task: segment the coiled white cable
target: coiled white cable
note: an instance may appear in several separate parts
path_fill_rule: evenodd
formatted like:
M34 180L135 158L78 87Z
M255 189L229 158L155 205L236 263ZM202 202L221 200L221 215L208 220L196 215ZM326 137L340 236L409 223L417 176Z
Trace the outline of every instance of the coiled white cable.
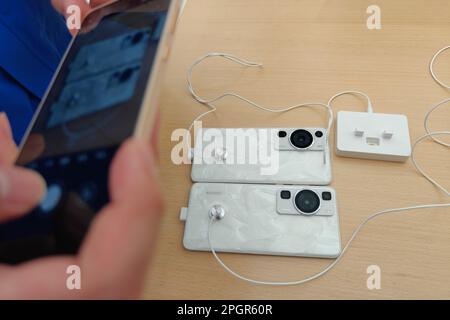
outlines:
M450 105L450 98L448 98L431 107L429 111L426 114L424 119L424 123L425 131L428 133L430 133L429 124L429 120L430 116L434 110L444 105L448 104L449 107ZM433 136L430 137L436 142L444 146L449 147L450 147L450 143L447 143Z
M208 240L211 251L218 263L227 271L234 276L242 280L255 284L275 286L286 286L299 285L316 279L322 276L332 269L342 258L355 238L363 227L370 221L379 216L390 213L396 213L428 208L433 208L450 207L450 203L445 203L441 204L429 204L383 210L375 213L366 218L356 229L344 247L340 255L321 271L313 275L303 279L294 281L279 282L263 281L253 279L240 275L228 267L217 254L215 250L211 239L211 235L214 223L217 219L211 218L208 231Z
M345 95L349 94L354 95L358 95L362 96L366 99L368 104L367 109L367 113L373 113L373 111L372 102L370 98L367 94L360 91L354 90L349 90L351 91L346 91L335 94L333 97L331 97L327 104L331 107L332 102L339 97Z
M313 103L304 103L283 107L271 108L265 107L234 92L226 92L210 99L205 99L198 95L194 89L192 82L192 74L195 67L208 58L217 57L221 57L247 67L262 67L263 64L246 60L230 54L218 52L213 52L205 55L196 60L189 68L187 74L188 90L196 101L207 106L210 110L207 111L201 114L193 120L188 130L190 131L194 125L194 123L208 114L216 111L217 107L213 103L228 96L234 97L249 104L254 107L261 110L273 113L284 113L298 108L307 107L319 107L327 109L328 113L327 138L328 139L334 119L332 108L328 104L312 102Z
M202 97L196 92L192 83L192 77L195 67L208 58L217 57L221 57L229 60L241 65L249 67L262 67L263 63L255 62L240 58L234 55L220 52L211 52L199 58L192 63L188 70L187 75L188 90L195 100L200 103L207 106L210 110L202 113L194 119L188 128L188 131L191 131L197 121L201 120L205 116L216 111L217 107L213 103L222 99L228 96L236 98L247 103L251 106L264 111L274 113L283 113L291 111L298 108L309 107L319 107L327 109L328 113L328 120L326 138L326 145L328 146L329 137L333 123L334 118L333 111L330 104L337 98L346 94L360 95L366 98L368 102L367 111L372 114L372 103L370 97L366 94L356 90L340 92L335 95L329 100L327 104L316 102L305 103L297 104L285 107L281 107L271 108L265 107L234 92L226 92L210 99L206 99ZM323 157L324 165L326 162L326 152L324 152Z
M435 136L450 135L450 131L443 131L439 132L435 132L429 133L417 139L412 148L411 159L412 162L418 172L423 176L431 183L444 193L446 196L450 197L450 195L449 191L437 182L420 167L416 161L414 152L417 145L424 140L429 137L432 138Z
M450 89L450 86L439 79L436 74L434 70L434 65L437 59L441 54L450 49L450 46L446 46L437 51L433 56L430 62L429 66L429 70L432 77L435 82L444 88L449 89ZM430 114L437 108L450 102L450 98L449 98L442 101L431 108L426 114L424 123L425 129L427 133L430 133L428 122ZM432 136L431 138L436 142L444 146L450 147L450 143L447 143L443 141Z
M446 46L436 52L433 56L429 65L429 70L433 79L441 86L447 89L450 89L450 86L446 84L437 77L435 72L434 69L434 65L437 58L445 51L450 49L450 46Z

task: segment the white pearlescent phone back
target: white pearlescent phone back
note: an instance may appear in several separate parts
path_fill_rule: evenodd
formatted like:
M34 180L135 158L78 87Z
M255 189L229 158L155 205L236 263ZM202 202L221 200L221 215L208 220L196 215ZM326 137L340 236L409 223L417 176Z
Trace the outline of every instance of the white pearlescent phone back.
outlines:
M280 215L277 211L277 192L287 187L271 185L229 184L211 183L197 183L192 186L187 212L184 237L184 247L190 250L210 251L208 240L208 229L210 221L209 211L212 206L219 205L225 209L224 219L213 222L211 237L215 250L219 252L227 252L312 257L329 258L337 257L341 251L338 210L335 204L335 214L328 216ZM332 200L336 205L336 195L334 189L327 187L309 187L301 186L310 190L327 191L332 194ZM291 189L296 186L289 186Z
M279 130L285 130L282 128L266 128L250 129L251 130L266 130L271 132L271 135L265 139L259 137L257 144L252 146L246 145L245 148L248 153L258 154L262 150L271 150L271 154L278 157L276 173L274 170L275 166L273 161L269 164L258 163L254 164L247 159L245 163L237 163L237 159L236 150L226 150L227 154L227 158L223 161L218 163L214 163L214 156L206 150L212 141L206 141L204 134L207 130L215 130L225 136L226 128L204 128L196 134L194 153L194 160L192 166L191 178L195 182L220 182L243 183L286 184L317 185L326 185L330 184L332 177L331 160L329 146L325 145L323 151L312 151L302 150L280 151L276 149L271 139L275 139L274 134ZM308 128L311 130L321 130L325 134L327 129L319 128ZM242 129L234 128L231 130L250 130L248 128Z

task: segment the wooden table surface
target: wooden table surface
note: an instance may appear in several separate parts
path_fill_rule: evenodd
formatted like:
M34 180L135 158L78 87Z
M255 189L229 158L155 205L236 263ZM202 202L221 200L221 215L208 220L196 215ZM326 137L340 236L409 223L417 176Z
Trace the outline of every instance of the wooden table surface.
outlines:
M179 219L179 209L187 204L191 184L189 164L177 166L171 163L170 152L175 143L170 140L172 130L187 127L195 116L208 109L192 100L186 89L186 71L193 60L208 52L221 51L263 62L264 69L246 69L218 58L207 62L197 69L194 78L195 85L203 96L211 97L228 90L234 90L266 106L280 106L303 102L326 102L333 94L344 90L357 89L368 93L372 99L375 112L404 114L408 116L412 141L424 134L423 119L426 112L432 105L450 96L450 92L438 86L428 74L428 64L434 52L450 43L450 3L446 0L411 1L407 0L287 0L281 1L247 0L189 0L180 21L161 100L160 165L161 181L167 204L161 228L158 247L148 278L143 299L309 299L450 298L450 209L424 210L381 217L365 227L339 264L322 278L306 284L292 287L268 287L249 284L233 277L221 268L210 253L186 251L182 245L184 225ZM395 163L344 158L333 155L333 186L337 191L339 205L342 243L346 243L356 226L368 215L382 209L430 203L449 202L447 198L416 172L411 162ZM325 126L326 113L315 110L299 110L276 116L259 111L231 98L218 103L218 112L205 118L204 127L294 127ZM321 259L222 254L225 261L235 270L253 278L276 281L295 280L317 272L330 261ZM450 165L448 149L427 141L418 148L417 156L423 167L446 187L450 189ZM447 105L436 111L431 120L432 130L450 130L450 113ZM335 102L334 111L343 110L365 111L366 105L362 99L346 96ZM368 30L366 9L371 3L381 7L382 30ZM369 290L366 285L368 265L378 265L381 269L381 290ZM436 70L445 82L450 83L450 51L437 61Z

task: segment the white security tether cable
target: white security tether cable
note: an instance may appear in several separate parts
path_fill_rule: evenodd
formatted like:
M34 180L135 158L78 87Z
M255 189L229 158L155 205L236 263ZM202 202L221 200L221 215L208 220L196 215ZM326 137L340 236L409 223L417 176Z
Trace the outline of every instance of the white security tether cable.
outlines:
M226 265L216 252L212 234L214 224L219 222L221 217L211 216L208 231L208 240L211 251L218 263L229 273L239 279L255 284L275 286L289 286L302 284L316 279L322 276L332 269L342 258L354 240L365 225L372 220L383 215L393 213L407 213L415 210L441 208L450 207L450 203L440 203L436 204L426 204L382 210L372 214L359 224L344 247L340 255L322 270L306 278L299 280L281 282L256 280L239 274ZM194 122L199 120L204 116L215 111L217 109L212 103L221 99L227 96L232 96L244 101L257 108L271 112L286 112L299 107L310 106L322 106L328 109L330 118L329 121L328 133L330 132L333 120L332 115L331 103L337 98L345 94L353 94L360 95L366 98L368 102L367 112L372 113L372 103L369 96L364 93L357 91L347 91L336 94L329 100L327 106L320 103L304 104L296 105L281 109L271 109L263 107L233 92L227 92L209 100L201 98L195 91L192 84L192 74L194 67L209 57L219 56L246 66L256 67L261 67L262 64L244 60L230 54L218 53L209 53L194 62L188 71L188 87L191 94L198 102L207 106L211 109L197 117L192 123L188 130L192 129ZM449 191L437 182L430 176L419 166L415 157L415 152L417 145L429 138L446 147L450 147L450 145L436 138L436 136L450 135L450 131L432 132L429 131L428 122L429 116L435 109L444 104L450 102L449 98L432 107L427 113L424 119L424 125L427 133L415 141L412 147L411 160L418 172L447 196L450 197ZM450 48L450 46L437 51L430 63L430 71L433 78L436 82L445 88L449 88L449 86L440 81L436 76L433 69L434 62L441 53Z
M328 106L332 107L331 106L332 102L336 99L341 96L350 94L351 95L359 95L363 97L367 100L368 105L367 106L367 113L373 113L372 101L371 100L369 96L365 93L359 91L353 90L349 91L346 91L335 94L333 97L332 96L328 102Z
M450 49L450 46L446 46L439 50L434 54L429 66L429 70L431 75L435 82L441 86L446 89L450 89L450 86L446 84L437 77L435 72L434 69L434 65L437 59L441 54ZM428 122L430 114L437 108L441 107L441 106L445 105L449 106L450 100L450 98L449 98L442 101L431 108L426 114L424 123L425 129L427 133L430 133ZM443 141L432 136L431 138L436 142L444 146L450 147L450 143L447 143Z
M437 51L433 56L429 65L429 70L433 79L441 86L447 89L450 89L450 86L446 84L438 78L434 70L434 66L435 62L440 55L444 52L450 49L450 46L447 46Z
M446 89L450 89L450 86L438 78L434 70L434 65L436 61L436 60L441 54L450 49L450 46L446 46L436 52L430 62L430 74L434 81L442 87ZM430 134L430 130L428 124L428 119L433 111L443 105L450 103L450 98L449 98L440 102L434 106L429 110L425 116L425 131ZM450 147L450 143L448 143L434 137L431 137L433 140L442 145L448 147Z
M424 119L424 123L425 131L428 133L430 133L429 124L429 118L433 111L438 108L444 105L450 106L450 98L448 98L433 106L430 109L426 114ZM436 142L444 146L449 147L450 147L450 143L447 143L433 136L430 137Z
M191 130L197 120L198 121L208 114L214 112L218 109L213 103L218 101L228 96L236 98L247 103L256 108L267 112L276 113L284 113L298 108L307 107L319 107L327 109L328 113L327 138L328 138L333 122L333 112L329 105L322 103L314 103L316 102L299 104L283 107L271 108L265 107L234 92L226 92L210 99L205 99L198 95L193 86L192 81L192 76L194 68L208 58L217 57L221 57L247 67L262 67L264 64L243 59L240 58L231 54L216 52L212 53L209 53L199 58L192 64L188 70L187 75L188 89L189 91L196 101L207 106L210 110L203 113L194 119L188 129Z
M377 212L371 215L362 222L356 229L344 247L340 255L321 271L304 279L284 282L276 282L256 280L240 275L228 267L217 254L214 248L211 235L214 223L218 220L211 218L208 231L208 239L211 251L218 262L224 269L234 276L242 280L255 284L275 286L286 286L299 285L316 279L322 276L332 269L342 258L355 238L363 227L370 221L379 216L390 213L396 213L421 209L430 208L450 207L450 203L444 203L442 204L433 204L421 205L399 208L389 209Z

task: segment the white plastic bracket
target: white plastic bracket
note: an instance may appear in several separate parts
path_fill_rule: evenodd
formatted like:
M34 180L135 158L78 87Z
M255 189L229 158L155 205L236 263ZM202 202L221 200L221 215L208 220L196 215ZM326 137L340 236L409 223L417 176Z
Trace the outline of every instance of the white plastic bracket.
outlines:
M404 162L410 157L411 151L411 146L407 116L398 114L384 114L378 113L356 112L341 111L337 113L336 136L336 154L340 156L356 158Z

